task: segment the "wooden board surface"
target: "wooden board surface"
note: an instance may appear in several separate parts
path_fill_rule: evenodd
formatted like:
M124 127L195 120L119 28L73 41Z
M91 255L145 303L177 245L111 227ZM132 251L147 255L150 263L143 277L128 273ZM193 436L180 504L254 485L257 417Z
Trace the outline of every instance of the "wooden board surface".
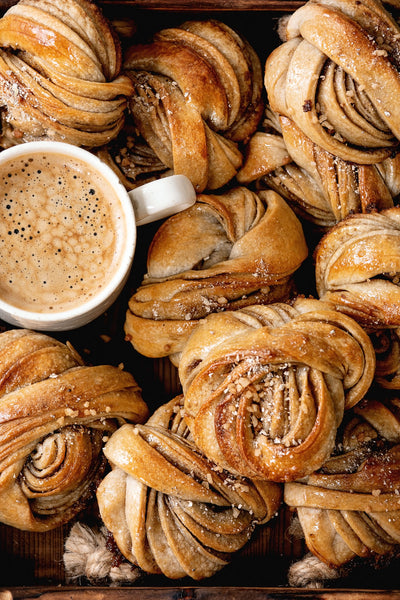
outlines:
M62 589L49 587L17 588L10 590L0 591L0 600L117 600L247 600L251 597L251 600L338 600L399 600L400 592L393 590L364 591L343 589L339 590L312 590L272 588L268 589L255 587L226 587L222 589L214 587L201 588L195 587L180 587L156 588L150 589L142 587L113 589L100 587L83 589L78 587L67 587Z
M276 11L292 11L304 4L304 0L202 0L198 2L193 0L101 0L97 3L102 6L105 10L113 10L120 8L130 12L133 9L142 9L150 11L171 11L175 12L184 11L232 11L261 11L265 12ZM17 0L0 0L0 10L4 10L16 3Z

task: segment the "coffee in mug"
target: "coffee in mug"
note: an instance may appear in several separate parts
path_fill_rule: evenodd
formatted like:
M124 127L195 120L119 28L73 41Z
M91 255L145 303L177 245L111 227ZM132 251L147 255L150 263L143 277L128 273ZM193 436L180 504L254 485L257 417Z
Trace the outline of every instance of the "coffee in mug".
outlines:
M92 153L82 148L61 142L40 141L20 144L0 152L0 318L14 325L41 330L66 330L80 327L96 318L112 304L121 292L131 270L136 244L136 226L167 217L192 205L196 199L194 187L184 175L175 175L151 182L128 192L112 169Z
M63 312L92 299L111 279L121 260L127 245L125 214L118 196L106 178L99 172L78 158L67 158L62 153L34 152L29 156L15 157L0 165L0 182L3 198L0 207L0 298L19 309L38 312Z

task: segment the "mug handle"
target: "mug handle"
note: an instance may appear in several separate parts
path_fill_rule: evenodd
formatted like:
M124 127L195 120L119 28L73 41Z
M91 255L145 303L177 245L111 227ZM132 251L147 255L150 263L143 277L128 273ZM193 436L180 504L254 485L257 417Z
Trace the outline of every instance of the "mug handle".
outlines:
M185 175L177 174L158 179L128 191L128 194L132 202L135 214L136 225L143 225L161 219L165 218L188 208L194 204L196 200L196 193L192 183Z

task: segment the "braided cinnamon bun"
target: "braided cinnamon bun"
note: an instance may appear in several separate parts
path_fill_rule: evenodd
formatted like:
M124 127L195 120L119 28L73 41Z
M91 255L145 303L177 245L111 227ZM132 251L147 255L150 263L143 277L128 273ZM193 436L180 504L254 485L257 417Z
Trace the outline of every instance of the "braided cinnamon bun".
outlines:
M192 207L168 219L156 233L149 250L147 264L148 271L140 287L131 298L126 316L125 331L127 338L139 353L152 357L169 356L174 364L179 363L179 356L188 337L202 318L213 312L237 310L250 304L263 304L288 298L293 286L292 276L307 256L307 249L302 228L296 216L284 200L271 190L257 194L241 186L219 195L199 195L197 203Z
M362 0L355 2L347 0L310 0L288 18L281 30L281 35L285 41L270 54L265 64L265 86L272 109L278 113L292 119L307 137L330 153L344 160L360 164L370 164L380 162L389 156L394 148L398 147L400 136L400 112L397 104L393 99L400 93L400 29L396 21L379 0Z
M400 208L396 207L376 213L351 215L336 225L322 238L315 252L315 267L317 291L321 299L334 303L337 309L351 316L371 331L389 327L398 327L400 323L400 293L399 282L400 260Z
M143 422L147 416L147 409L135 380L130 374L112 366L86 366L73 348L43 334L21 329L6 331L0 335L0 521L22 530L47 531L67 522L83 509L93 497L95 486L103 476L107 463L102 453L103 439L124 422Z
M380 210L393 207L400 192L400 153L396 154L375 165L363 165L350 162L333 155L310 140L291 119L283 116L279 117L267 107L261 130L254 134L246 147L245 161L237 176L239 182L245 184L255 181L257 189L271 188L285 198L299 217L315 225L322 233L350 214Z
M248 541L256 524L269 521L280 505L281 489L276 483L255 482L226 473L205 459L193 443L182 417L182 397L177 397L156 411L145 425L123 425L107 442L104 451L113 468L98 487L97 496L102 520L113 535L118 547L125 558L148 573L161 573L173 579L189 576L196 580L210 577L226 565L232 555Z
M373 399L358 404L341 429L333 455L320 469L302 481L285 484L284 498L287 504L296 509L309 550L321 560L331 566L341 567L358 557L365 559L373 557L394 555L400 541L400 448L399 399L380 401Z
M4 145L39 139L55 139L90 148L103 145L115 138L123 127L127 105L126 96L132 94L132 84L127 76L121 74L122 54L119 39L98 7L90 0L55 0L50 3L45 0L21 0L11 7L0 20L0 103L6 108L2 113Z
M263 107L262 90L263 86L261 64L251 45L237 33L224 23L214 20L204 21L187 21L179 27L162 30L156 33L151 43L131 46L126 52L124 66L134 85L134 92L129 101L130 112L141 135L162 162L174 172L187 175L198 192L220 188L233 178L242 162L242 155L237 143L248 139L255 130L262 115Z
M292 305L280 303L263 306L250 306L234 312L213 314L206 318L191 335L182 353L178 371L185 397L185 418L196 443L208 457L224 468L250 477L275 481L291 481L312 473L329 457L334 446L336 431L341 422L345 410L356 404L365 394L372 382L375 370L375 355L371 341L362 328L352 319L333 310L330 305L317 300L298 298Z

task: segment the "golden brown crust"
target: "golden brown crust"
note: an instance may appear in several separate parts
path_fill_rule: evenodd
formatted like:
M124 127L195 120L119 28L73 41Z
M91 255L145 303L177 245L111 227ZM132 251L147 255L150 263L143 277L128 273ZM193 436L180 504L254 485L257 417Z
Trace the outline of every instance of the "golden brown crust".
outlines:
M399 239L400 209L396 207L376 213L353 215L348 217L334 227L323 237L316 250L316 284L320 298L333 302L339 310L348 314L369 329L375 330L387 327L398 327L400 320L399 306L400 296L398 281L400 266Z
M263 107L261 100L261 91L262 73L260 61L251 45L240 35L224 23L214 20L208 21L186 21L181 27L202 37L215 46L228 61L233 69L239 85L240 99L240 106L235 119L229 129L229 138L234 141L246 141L253 132L259 123Z
M245 188L234 188L227 193L216 195L200 195L195 206L168 219L156 233L148 253L148 273L136 293L131 297L125 325L125 333L136 349L147 356L164 356L179 353L188 337L200 319L214 311L235 310L250 304L273 302L288 297L292 286L292 275L306 258L307 250L300 222L281 197L272 191L262 192L258 195Z
M132 85L128 77L120 74L122 57L120 42L109 23L95 4L87 0L73 0L49 2L45 0L22 0L11 7L0 20L0 44L1 50L0 71L0 96L6 109L3 115L4 129L10 143L40 139L56 139L87 147L96 147L107 143L117 136L124 123L126 107L126 95L132 94Z
M183 397L177 397L156 411L144 426L123 426L111 436L104 450L114 469L99 485L97 494L101 516L124 556L147 572L164 574L170 578L179 578L187 575L197 580L211 576L227 564L231 555L242 547L249 539L256 523L266 522L272 518L280 504L281 490L279 485L268 483L254 485L249 479L238 478L224 472L205 459L188 438L189 433L183 420Z
M334 155L351 162L366 164L380 162L390 155L390 149L396 147L400 138L399 115L393 101L400 88L399 63L399 48L400 30L397 24L381 3L365 0L356 3L345 0L330 1L316 0L308 2L292 14L285 24L285 42L271 53L266 62L265 83L271 107L280 114L291 118L312 141Z
M151 43L131 46L125 53L124 67L133 81L135 91L129 102L130 110L140 133L162 162L176 173L186 174L198 192L220 188L230 181L236 174L242 162L242 155L237 143L247 140L254 132L262 116L263 109L261 64L255 52L247 42L227 25L214 20L206 21L189 21L176 28L167 28L156 33Z
M398 400L394 399L394 403L389 399L382 401L372 399L359 404L340 432L335 453L320 470L303 482L285 484L285 500L288 505L296 508L309 550L330 566L342 566L357 556L363 558L393 554L400 541L400 520L399 516L400 500L399 446L400 432L398 417Z
M341 421L344 409L352 406L360 400L371 385L375 368L375 356L370 339L356 322L333 310L331 306L316 300L299 298L292 305L278 304L249 307L240 311L210 315L202 322L189 339L183 351L179 367L179 374L185 396L185 418L196 443L207 456L223 467L253 477L278 481L290 481L311 473L326 460L333 448L336 429Z
M111 366L86 366L74 349L45 335L21 329L6 331L0 335L0 471L0 521L23 530L45 531L56 527L68 521L81 511L93 494L93 487L103 475L105 464L102 454L103 436L113 432L119 424L127 421L142 422L147 418L147 408L141 397L141 392L131 374Z
M289 155L282 136L272 133L261 131L257 131L250 139L246 147L246 151L244 163L236 176L237 181L241 184L247 184L259 179L264 176L287 164L291 163L292 159Z
M295 212L302 218L313 223L322 233L350 214L377 211L392 207L399 192L399 153L376 165L362 165L344 160L328 152L313 142L301 130L292 119L282 116L280 118L267 107L262 129L254 134L246 148L245 161L237 176L237 180L244 183L256 182L257 189L272 188L289 202Z

